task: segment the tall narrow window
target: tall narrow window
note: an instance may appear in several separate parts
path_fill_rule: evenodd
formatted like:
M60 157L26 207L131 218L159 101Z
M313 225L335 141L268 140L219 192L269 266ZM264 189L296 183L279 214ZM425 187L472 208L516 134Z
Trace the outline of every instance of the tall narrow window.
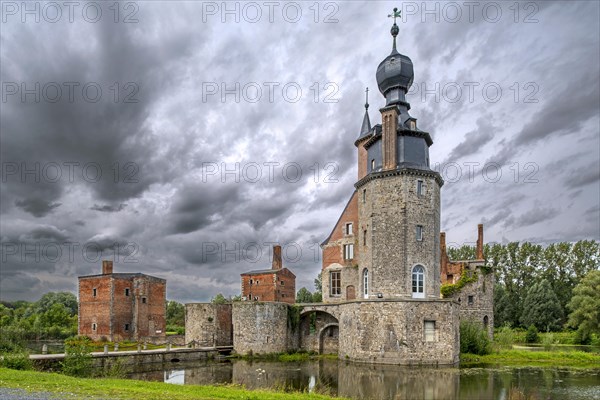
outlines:
M424 273L425 271L423 266L419 265L413 267L412 274L412 298L424 298Z
M345 234L348 235L352 235L353 231L353 224L351 223L346 223L345 228Z
M374 171L375 169L375 161L373 158L371 161L371 171Z
M367 244L367 230L364 230L363 233L363 245L366 246Z
M363 295L366 300L369 296L369 278L368 269L364 269L363 274Z
M363 195L362 200L364 204L366 201L366 189L363 189Z
M93 288L93 297L96 297L97 295L97 289L95 288Z
M125 288L125 296L129 296L130 294L130 290L129 288Z
M146 297L142 297L142 303L145 304L147 303L147 301Z
M129 324L125 324L124 329L125 331L129 331L130 325Z
M422 241L423 239L423 226L419 225L417 225L416 228L416 240L418 241Z
M92 323L92 330L95 331L97 330L97 325L96 323Z
M422 196L423 194L423 181L421 180L417 180L417 194L418 196Z
M435 340L435 321L424 321L424 331L425 341L428 342L434 342Z
M346 244L348 245L344 245L344 260L352 260L354 255L353 252L353 244Z
M340 271L332 271L330 274L330 294L333 296L337 296L341 295L341 275Z

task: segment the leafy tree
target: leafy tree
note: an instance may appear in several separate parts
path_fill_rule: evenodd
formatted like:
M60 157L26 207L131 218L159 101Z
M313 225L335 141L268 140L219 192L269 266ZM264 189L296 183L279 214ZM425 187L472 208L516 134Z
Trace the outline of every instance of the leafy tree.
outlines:
M179 326L185 326L185 309L184 305L175 301L167 301L166 312L166 325Z
M470 260L475 259L476 255L476 247L467 245L464 245L460 247L448 247L447 249L448 255L451 260Z
M296 301L296 303L311 303L313 300L313 295L307 288L303 287L297 292Z
M525 339L526 343L537 343L539 339L538 334L538 330L535 325L531 324L528 328L526 332L526 336Z
M34 314L42 314L48 311L56 303L64 305L70 315L76 315L78 312L78 304L77 297L73 293L67 292L49 292L45 294L27 310L26 315L27 316Z
M563 318L563 312L558 301L557 297L548 281L543 278L540 282L536 283L527 291L527 295L525 299L522 317L523 324L527 326L534 325L539 330L543 331L556 330L560 329L560 322Z
M315 303L321 303L323 301L322 298L322 293L318 292L314 292L312 295L312 302Z
M230 302L228 299L227 300L221 292L214 297L210 301L214 304L226 304Z
M320 272L314 280L315 290L316 293L322 293L322 273Z
M588 342L591 333L600 334L600 271L590 271L575 288L573 292L574 295L568 305L568 307L571 311L568 322L571 327L578 329L578 342Z

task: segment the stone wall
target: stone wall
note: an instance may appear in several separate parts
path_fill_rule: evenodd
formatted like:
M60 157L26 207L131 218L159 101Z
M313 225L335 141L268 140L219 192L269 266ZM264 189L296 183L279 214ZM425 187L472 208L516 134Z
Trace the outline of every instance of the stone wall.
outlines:
M495 279L493 272L485 273L482 268L483 262L471 261L467 263L466 274L477 274L477 281L467 284L457 293L448 298L458 301L460 304L460 320L469 320L481 324L483 328L487 330L489 338L493 339L494 321L493 304Z
M198 347L232 346L233 342L232 304L192 303L188 303L186 307L185 327L186 327L185 340L186 344L195 341Z
M337 264L332 264L322 270L322 285L323 303L342 302L362 298L362 292L359 292L359 268L356 266L345 266L335 263ZM330 280L331 272L338 271L341 273L341 295L331 295L331 278ZM354 291L354 295L352 297L352 290Z
M452 365L458 362L460 349L459 336L459 306L455 301L441 300L407 300L403 301L368 301L339 304L339 358L364 362L407 365L424 364ZM433 341L425 341L425 321L435 321L435 333Z
M298 349L298 338L297 333L288 328L288 304L272 302L267 303L259 302L235 302L232 309L233 329L233 341L234 351L239 354L263 354L284 352Z
M358 240L359 270L367 268L369 272L369 298L376 298L380 292L384 299L395 298L412 298L412 268L418 264L425 268L425 297L433 299L440 297L440 247L439 243L440 221L440 185L436 180L436 173L425 171L403 170L392 175L370 180L358 188L358 191L366 190L366 199L358 201L360 231L367 231L365 246L363 240ZM416 225L423 226L423 241L416 240ZM418 180L423 181L423 194L419 195L416 191ZM362 279L358 293L362 293Z

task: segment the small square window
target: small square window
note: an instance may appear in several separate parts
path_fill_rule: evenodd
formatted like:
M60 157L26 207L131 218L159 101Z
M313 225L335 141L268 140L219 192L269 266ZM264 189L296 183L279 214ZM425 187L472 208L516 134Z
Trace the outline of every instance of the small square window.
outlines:
M146 297L142 297L142 303L145 304L147 303L147 301Z
M345 234L348 235L352 235L353 233L353 223L346 223L345 228Z
M416 227L416 240L419 241L423 241L423 227L424 226L418 225Z
M93 288L93 297L96 297L97 295L97 289L95 288Z
M286 284L285 283L282 279L282 281L280 281L282 286Z
M125 296L129 296L130 294L130 290L129 288L125 288Z
M129 331L129 330L130 325L129 324L125 324L124 329L125 331Z
M424 321L424 325L425 341L428 342L435 342L435 321Z
M468 298L468 305L473 305L474 301L474 297L473 295L469 295Z

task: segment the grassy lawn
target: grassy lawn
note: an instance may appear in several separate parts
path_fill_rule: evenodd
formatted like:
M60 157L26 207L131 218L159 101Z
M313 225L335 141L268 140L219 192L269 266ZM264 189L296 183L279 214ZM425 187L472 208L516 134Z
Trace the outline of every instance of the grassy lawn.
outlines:
M470 354L461 354L460 360L460 366L467 366L483 364L489 364L519 366L555 366L595 368L600 368L600 354L577 351L535 351L513 350L501 350L498 352L482 356Z
M28 371L20 371L0 368L0 387L17 388L29 391L38 391L55 393L61 398L65 397L64 393L75 394L68 398L90 398L149 399L165 400L210 399L278 400L320 399L324 400L333 398L327 396L304 393L280 393L272 391L250 391L237 386L215 386L175 385L157 382L149 382L119 379L92 379L74 378L59 374Z

